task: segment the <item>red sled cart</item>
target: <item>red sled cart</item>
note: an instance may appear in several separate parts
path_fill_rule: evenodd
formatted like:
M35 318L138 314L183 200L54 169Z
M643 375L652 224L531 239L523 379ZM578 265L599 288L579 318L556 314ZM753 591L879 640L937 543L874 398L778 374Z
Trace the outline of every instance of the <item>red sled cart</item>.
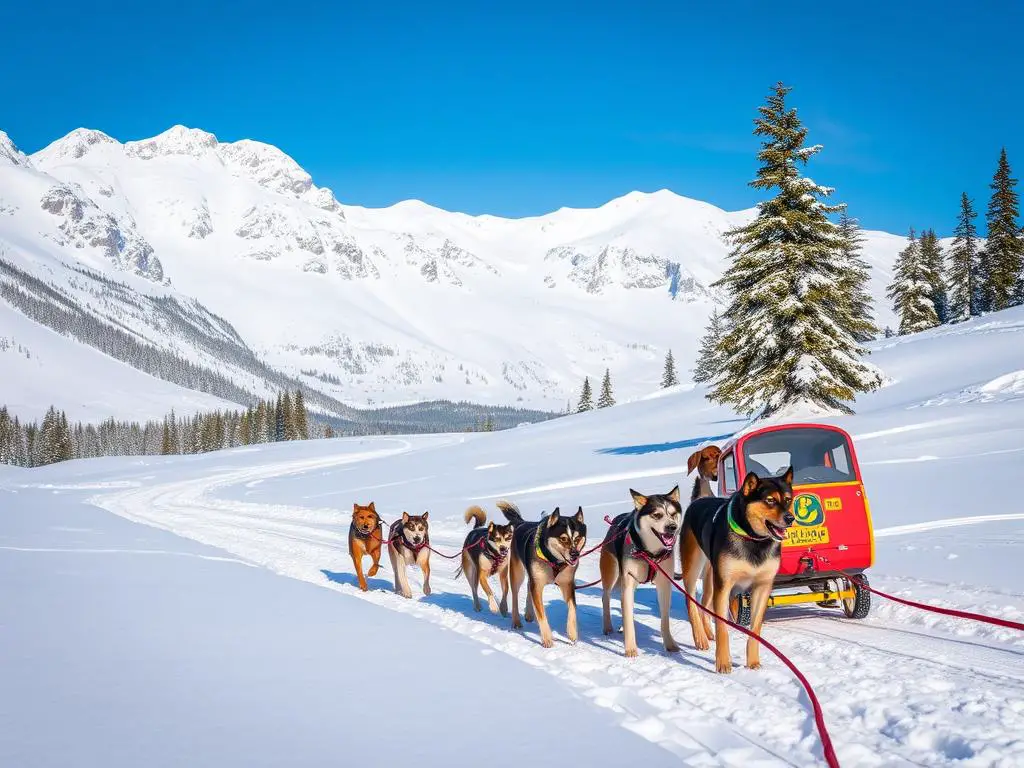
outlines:
M867 582L864 572L874 562L874 539L868 502L851 438L844 430L834 426L819 424L789 424L764 427L732 439L723 447L719 465L719 496L730 496L750 470L761 476L778 475L791 465L794 470L794 513L796 520L783 542L781 563L768 606L814 603L823 607L841 606L846 616L855 619L865 619L870 609L870 592L843 574L855 575ZM733 597L732 610L737 623L749 625L749 594Z

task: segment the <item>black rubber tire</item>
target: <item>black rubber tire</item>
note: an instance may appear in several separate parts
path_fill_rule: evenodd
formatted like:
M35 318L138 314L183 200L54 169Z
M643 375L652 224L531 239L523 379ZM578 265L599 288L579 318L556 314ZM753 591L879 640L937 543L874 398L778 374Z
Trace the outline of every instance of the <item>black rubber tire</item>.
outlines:
M847 618L858 620L866 618L870 612L871 604L871 594L869 590L862 587L860 583L869 584L866 574L861 574L855 579L849 581L855 593L853 599L842 599L841 601L844 612Z
M738 604L738 611L734 612L730 610L731 617L733 621L741 626L750 628L751 622L750 593L742 593L736 597Z

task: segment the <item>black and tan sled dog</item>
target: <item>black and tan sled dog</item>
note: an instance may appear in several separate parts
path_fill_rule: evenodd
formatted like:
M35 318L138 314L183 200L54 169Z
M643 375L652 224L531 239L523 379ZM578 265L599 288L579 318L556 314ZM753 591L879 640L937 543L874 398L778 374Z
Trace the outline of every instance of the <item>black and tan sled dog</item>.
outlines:
M429 582L430 572L429 558L430 556L428 511L414 517L403 511L401 520L397 520L390 526L388 550L395 577L395 591L408 599L412 597L406 569L413 565L419 566L423 573L423 595L431 595L431 590Z
M740 489L729 498L699 498L690 504L684 516L681 546L686 590L692 595L698 579L703 574L702 604L721 616L727 616L732 590L751 591L751 630L760 635L764 614L781 559L781 543L795 518L792 512L793 493L792 489L793 471L791 466L782 476L761 478L752 472L747 474ZM692 604L687 604L695 648L707 651L711 640L716 640L716 670L721 673L732 672L727 625L716 619L716 631L712 632L709 619ZM747 638L747 668L757 669L760 665L758 640Z
M512 522L502 525L486 521L486 512L478 506L471 506L464 514L465 523L474 522L473 528L466 536L462 553L461 563L454 576L464 573L472 591L474 609L478 612L482 610L477 590L482 588L487 598L491 613L500 612L502 616L507 616L508 610L507 601L509 589L509 555L512 543L513 527ZM500 606L496 601L488 579L496 574L499 578L502 591Z
M573 516L562 516L558 507L538 522L524 521L517 507L513 503L501 501L496 504L514 527L510 566L513 628L522 628L519 612L519 591L524 580L528 581L528 597L525 609L525 621L532 621L535 614L538 621L543 647L553 647L553 639L543 602L543 590L546 585L554 583L560 588L567 607L566 637L574 643L578 638L575 591L575 578L580 556L586 542L586 529L582 507Z
M679 649L671 634L669 615L671 600L671 585L667 575L641 557L643 555L658 563L664 562L670 567L681 524L682 512L680 501L680 490L677 485L667 494L646 496L630 489L635 510L617 516L607 531L601 551L600 566L602 588L603 630L606 635L613 632L610 608L611 593L617 583L619 587L626 657L638 656L634 617L635 591L638 585L653 582L656 588L661 619L661 631L665 651L678 653Z

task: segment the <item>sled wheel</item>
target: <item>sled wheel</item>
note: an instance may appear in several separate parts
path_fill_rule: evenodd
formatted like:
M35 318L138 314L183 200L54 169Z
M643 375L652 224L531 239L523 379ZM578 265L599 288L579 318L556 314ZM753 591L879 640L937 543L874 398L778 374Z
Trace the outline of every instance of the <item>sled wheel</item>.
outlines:
M861 582L867 586L868 580L866 574L860 574L858 578L847 582L853 587L854 593L854 598L846 598L842 599L842 606L846 617L859 620L866 618L870 610L871 604L871 597L870 592L861 585Z
M737 624L744 627L749 627L751 623L750 593L743 593L734 597L730 602L730 618Z

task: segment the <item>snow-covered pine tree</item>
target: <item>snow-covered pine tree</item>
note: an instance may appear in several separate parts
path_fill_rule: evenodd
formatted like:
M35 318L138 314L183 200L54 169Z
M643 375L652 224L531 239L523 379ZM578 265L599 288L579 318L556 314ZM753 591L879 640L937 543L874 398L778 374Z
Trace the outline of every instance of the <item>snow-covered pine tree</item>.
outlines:
M324 439L332 439L335 435L333 427L328 423L324 428Z
M901 335L926 330L939 324L932 296L934 282L922 257L920 245L912 227L908 236L908 245L899 255L894 265L893 279L888 288L887 295L893 302L894 311L900 319L899 331Z
M986 218L988 231L985 249L988 261L987 289L983 292L987 295L990 311L998 311L1013 305L1017 297L1019 285L1024 271L1024 237L1017 222L1019 215L1019 197L1015 189L1017 181L1012 175L1005 148L1003 148L990 188L992 192Z
M588 411L593 409L593 400L591 386L589 382L589 377L585 377L585 378L579 401L577 408L577 413Z
M666 356L662 380L661 388L667 388L678 385L679 383L673 356L671 349L669 349Z
M957 225L954 231L954 239L948 255L947 280L949 299L949 322L961 322L977 314L976 277L978 266L978 245L976 228L973 222L977 215L973 208L972 202L965 191L962 195Z
M295 419L295 415L292 403L291 393L286 390L283 395L282 400L282 406L285 424L285 440L296 440Z
M274 420L273 425L273 433L272 441L276 442L287 440L287 423L284 412L282 395L279 393L277 397L276 403L272 411Z
M872 340L877 336L879 331L874 322L872 298L869 291L870 267L861 255L863 239L858 221L844 210L840 214L838 229L843 241L841 249L844 265L838 288L841 296L849 303L849 311L845 315L850 321L850 326L846 329L856 342L862 343Z
M308 440L310 436L309 431L309 421L308 412L305 403L304 396L301 389L296 390L293 404L296 439L304 440Z
M610 371L607 367L603 378L601 391L597 403L597 408L605 408L615 405L615 400L613 395Z
M848 401L881 385L880 371L862 359L867 352L851 335L850 301L840 293L840 282L846 273L843 250L848 244L827 215L842 208L821 201L833 192L798 172L822 146L804 146L807 131L794 110L785 104L789 88L780 83L774 87L755 122L755 135L764 137L758 157L762 164L750 186L760 190L777 190L775 197L759 204L757 217L750 223L727 233L733 246L730 268L714 285L727 291L730 302L724 314L727 331L721 342L722 364L707 395L713 401L731 404L741 412L769 414L791 404L810 403L833 411L851 413Z
M171 431L169 421L167 417L165 417L163 423L161 443L161 455L170 455L174 453L171 440Z
M943 252L937 236L933 229L923 231L919 241L920 255L931 283L930 297L932 300L939 323L944 324L949 321L948 300Z
M694 382L705 384L712 380L722 364L722 357L720 353L720 345L725 332L723 322L716 306L713 311L704 334L700 341L696 362L692 372Z

